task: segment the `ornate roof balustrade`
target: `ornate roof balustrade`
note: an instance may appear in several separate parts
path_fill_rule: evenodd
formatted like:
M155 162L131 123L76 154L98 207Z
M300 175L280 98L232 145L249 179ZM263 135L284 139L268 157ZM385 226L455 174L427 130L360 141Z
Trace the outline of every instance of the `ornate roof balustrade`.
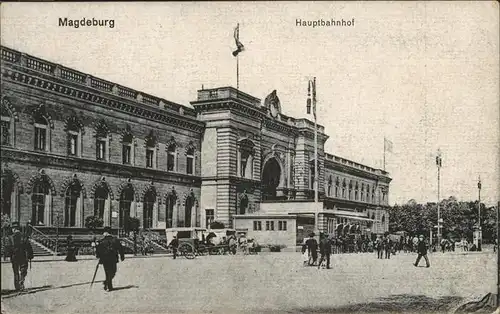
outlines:
M1 58L2 62L12 63L27 69L46 74L76 84L81 85L137 102L147 105L174 112L179 115L196 118L196 113L194 109L163 99L126 87L98 78L92 76L42 59L37 58L3 46L1 46Z

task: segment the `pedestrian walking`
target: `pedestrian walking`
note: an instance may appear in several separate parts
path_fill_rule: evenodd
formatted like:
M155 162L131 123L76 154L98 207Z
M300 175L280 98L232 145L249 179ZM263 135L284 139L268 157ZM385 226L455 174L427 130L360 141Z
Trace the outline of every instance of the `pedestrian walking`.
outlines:
M118 239L114 237L110 234L112 228L106 227L103 232L104 237L97 247L96 251L96 256L99 260L99 264L103 265L105 273L104 290L107 291L113 291L113 286L112 281L116 274L117 270L117 264L119 261L119 256L122 262L125 260L123 247Z
M418 255L416 260L414 264L415 267L417 267L422 257L424 257L424 258L426 262L426 267L430 267L429 258L428 260L427 253L427 245L425 241L424 242L424 237L422 234L419 238L419 241L417 245L417 251Z
M12 225L12 230L13 234L9 236L6 247L6 254L10 259L14 275L14 285L16 290L25 290L24 282L27 275L28 269L28 262L31 262L34 256L32 248L28 238L23 236L20 228L19 223L15 222Z
M308 252L310 257L309 266L314 265L316 265L315 264L317 260L317 254L318 244L316 240L317 239L314 239L315 234L311 232L310 237L306 242L306 245L308 249ZM311 264L311 260L312 258L312 262Z
M65 261L69 262L73 262L77 261L76 256L76 248L75 246L71 235L68 235L67 240L67 254L65 260Z
M383 241L379 236L376 241L376 246L378 259L382 259L383 257L383 249L384 243L383 245Z
M327 235L326 235L322 233L320 235L320 252L321 256L319 261L318 264L318 270L321 266L322 262L326 259L326 268L330 270L330 261L331 247L331 243Z
M179 246L179 242L176 236L173 236L173 238L169 245L172 249L173 255L173 259L176 259L177 255L178 248Z
M385 259L390 259L392 247L392 242L390 238L388 236L384 241Z

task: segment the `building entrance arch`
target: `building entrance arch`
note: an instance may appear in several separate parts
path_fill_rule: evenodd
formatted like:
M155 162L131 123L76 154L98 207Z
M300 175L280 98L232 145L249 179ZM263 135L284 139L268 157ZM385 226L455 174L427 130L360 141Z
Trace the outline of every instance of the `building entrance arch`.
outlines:
M277 189L280 183L282 170L280 165L276 158L270 158L265 164L263 170L262 179L262 183L263 199L275 199L277 196Z

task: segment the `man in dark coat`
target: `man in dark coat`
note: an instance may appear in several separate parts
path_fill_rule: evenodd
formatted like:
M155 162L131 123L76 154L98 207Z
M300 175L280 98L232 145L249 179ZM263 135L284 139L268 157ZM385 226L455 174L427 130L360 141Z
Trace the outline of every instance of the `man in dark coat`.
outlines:
M417 251L418 255L415 263L413 265L417 267L422 257L424 257L424 258L426 262L426 267L430 267L429 258L428 260L427 253L427 245L424 240L424 236L422 235L421 234L417 247Z
M331 247L331 243L327 235L321 233L320 238L321 238L320 243L320 252L321 256L319 261L318 264L318 270L321 266L321 264L326 258L326 268L330 270L330 261Z
M310 265L314 265L316 263L317 259L317 254L318 244L316 240L315 238L314 240L314 233L310 233L310 238L306 241L306 245L308 249L309 255L312 259L312 263L310 263Z
M104 237L101 241L97 247L96 252L96 257L99 258L99 263L103 265L105 273L106 278L104 282L104 290L109 291L113 291L113 286L112 282L117 270L117 266L119 255L122 261L124 261L124 251L123 247L118 239L114 237L110 234L111 229L109 227L105 227Z
M176 236L174 236L172 241L171 241L169 245L172 249L173 255L173 259L176 259L177 255L178 248L179 246L179 242Z
M386 237L384 241L385 258L388 259L390 259L390 257L392 249L393 244L391 239L388 237Z
M12 266L14 274L14 284L16 290L25 290L24 284L25 278L27 276L28 266L28 262L33 259L34 256L33 251L28 239L22 234L18 223L12 223L13 234L9 237L8 242L6 248L6 254L10 259Z

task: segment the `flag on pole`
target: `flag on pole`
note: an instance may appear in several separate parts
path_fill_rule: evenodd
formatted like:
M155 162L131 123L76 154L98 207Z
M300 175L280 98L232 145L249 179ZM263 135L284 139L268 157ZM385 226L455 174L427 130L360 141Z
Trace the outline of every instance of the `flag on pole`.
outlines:
M236 57L240 52L244 51L244 45L240 42L239 37L239 23L238 23L234 30L234 37L237 49L231 53Z
M385 138L384 139L384 147L385 151L392 153L393 151L393 143L389 140Z

